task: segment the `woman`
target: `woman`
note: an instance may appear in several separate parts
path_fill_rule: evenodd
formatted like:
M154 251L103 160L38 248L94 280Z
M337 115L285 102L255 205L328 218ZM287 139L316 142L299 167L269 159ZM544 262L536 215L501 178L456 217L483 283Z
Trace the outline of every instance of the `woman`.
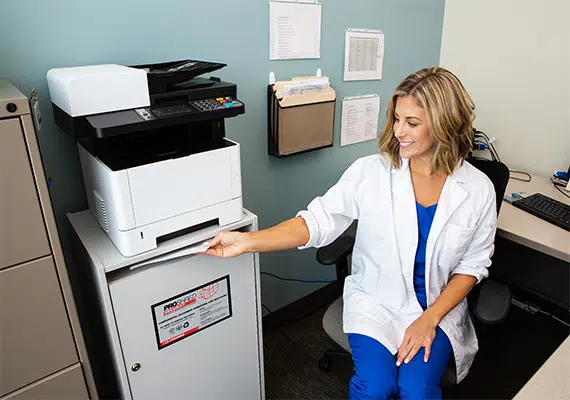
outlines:
M472 142L473 103L459 80L447 70L435 67L422 70L407 77L393 93L387 111L387 121L380 137L380 154L362 158L353 163L336 184L321 197L316 198L294 218L268 229L250 233L220 233L211 242L207 254L231 258L245 252L263 252L294 248L321 247L329 244L358 218L358 226L352 258L352 273L345 281L343 326L348 336L355 368L349 390L351 399L380 399L396 396L412 399L441 398L440 379L453 355L458 382L466 376L478 347L476 335L467 310L466 296L479 281L488 275L497 221L494 187L487 177L465 161Z

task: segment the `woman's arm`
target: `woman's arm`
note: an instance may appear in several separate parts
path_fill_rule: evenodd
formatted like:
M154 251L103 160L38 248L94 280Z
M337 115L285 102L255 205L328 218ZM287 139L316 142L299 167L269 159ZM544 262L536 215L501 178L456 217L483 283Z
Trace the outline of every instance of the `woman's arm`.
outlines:
M358 218L359 210L357 197L360 196L360 186L365 175L364 170L370 162L364 157L354 162L343 174L337 183L330 188L323 196L316 197L308 206L306 210L299 211L298 215L271 228L249 233L235 232L224 232L219 234L210 242L209 247L205 254L223 257L233 257L248 252L266 252L298 248L326 246L342 234L354 220Z
M309 241L310 237L309 231L305 220L301 217L296 217L285 221L271 228L255 232L247 233L249 240L249 247L248 251L253 252L266 252L291 249L305 245Z
M428 362L431 350L431 346L435 337L437 327L443 318L465 298L477 283L477 278L470 275L454 274L449 282L447 286L433 304L427 308L425 312L415 321L410 325L406 331L404 339L398 351L397 366L401 365L402 362L407 363L415 356L423 346L425 350L424 362Z
M465 298L477 283L477 278L470 275L457 274L452 276L447 286L433 304L426 309L424 315L427 319L431 320L433 325L437 326L445 316Z
M295 217L268 229L252 232L224 232L220 233L209 243L209 247L205 254L223 257L234 257L249 252L266 252L290 249L305 245L309 240L310 236L308 227L304 219L300 217Z

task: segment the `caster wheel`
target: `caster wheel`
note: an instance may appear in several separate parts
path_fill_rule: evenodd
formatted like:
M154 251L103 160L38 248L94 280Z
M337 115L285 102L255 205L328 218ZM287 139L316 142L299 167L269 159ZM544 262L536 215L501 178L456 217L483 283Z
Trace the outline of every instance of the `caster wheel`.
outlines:
M320 369L325 372L329 372L330 371L332 366L332 362L328 357L324 356L319 360L318 365L319 369Z

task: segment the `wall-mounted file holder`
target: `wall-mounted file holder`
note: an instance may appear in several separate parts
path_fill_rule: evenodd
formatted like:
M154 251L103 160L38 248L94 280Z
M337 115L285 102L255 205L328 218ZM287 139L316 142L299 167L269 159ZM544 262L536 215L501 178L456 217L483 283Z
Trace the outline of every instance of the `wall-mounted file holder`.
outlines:
M325 90L296 94L284 95L278 99L276 95L274 84L269 84L268 89L268 151L270 155L280 158L333 146L334 136L334 125L336 94L332 87Z

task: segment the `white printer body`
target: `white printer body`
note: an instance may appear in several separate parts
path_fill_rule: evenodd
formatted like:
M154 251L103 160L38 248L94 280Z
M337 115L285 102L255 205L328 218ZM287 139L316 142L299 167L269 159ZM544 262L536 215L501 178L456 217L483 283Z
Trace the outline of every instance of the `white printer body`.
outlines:
M118 66L91 66L50 70L47 76L56 122L66 132L77 139L82 172L90 211L122 255L128 257L157 248L158 241L210 224L228 225L242 219L242 197L240 147L238 143L225 138L224 118L244 113L244 105L235 98L235 85L213 80L211 84L202 80L197 88L163 91L154 96L147 88L163 77L159 74L149 78L149 67L137 68ZM156 70L160 72L171 65L159 64ZM126 88L127 94L120 100L116 100ZM156 104L157 100L176 98Z
M233 146L170 160L113 171L99 159L79 145L79 152L90 211L123 255L131 256L156 248L158 238L193 227L205 222L218 219L221 226L241 220L242 214L242 200L239 144Z

